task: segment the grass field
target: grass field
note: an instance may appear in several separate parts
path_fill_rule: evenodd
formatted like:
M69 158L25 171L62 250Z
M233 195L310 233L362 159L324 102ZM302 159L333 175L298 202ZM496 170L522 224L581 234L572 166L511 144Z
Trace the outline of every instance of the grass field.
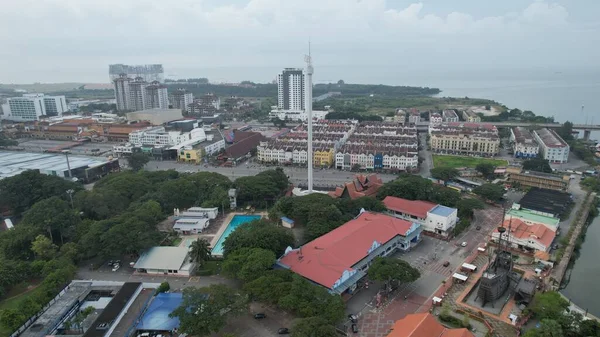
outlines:
M467 167L472 168L476 167L479 163L487 163L491 164L495 166L505 166L509 163L505 160L485 158L469 157L454 156L444 155L433 155L433 161L434 167L447 167L456 168Z
M34 297L41 291L40 287L33 289L29 291L16 296L11 297L6 300L0 301L0 311L7 309L17 309L20 303L30 297ZM14 331L11 331L0 322L0 336L8 336ZM18 285L14 288L20 288L25 292L27 284L23 283L22 285ZM17 290L17 289L12 288L11 293Z

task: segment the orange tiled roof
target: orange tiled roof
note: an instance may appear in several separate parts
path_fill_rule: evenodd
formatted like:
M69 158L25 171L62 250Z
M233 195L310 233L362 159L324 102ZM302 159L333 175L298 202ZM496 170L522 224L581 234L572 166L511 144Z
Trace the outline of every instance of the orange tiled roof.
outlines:
M475 337L471 332L464 328L458 329L450 329L445 327L438 322L432 314L428 313L419 313L415 314L410 314L401 319L396 321L391 331L387 337Z

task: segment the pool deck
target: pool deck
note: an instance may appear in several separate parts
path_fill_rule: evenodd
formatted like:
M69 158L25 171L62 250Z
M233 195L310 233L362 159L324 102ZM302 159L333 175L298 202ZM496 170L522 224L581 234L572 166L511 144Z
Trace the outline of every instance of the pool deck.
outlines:
M245 215L243 216L252 215L257 215L262 217L260 218L266 218L268 213L264 212L258 212L250 214L246 213L238 212L233 212L228 214L226 218L223 221L219 229L212 239L211 242L210 249L214 248L216 244L221 237L224 232L235 215Z

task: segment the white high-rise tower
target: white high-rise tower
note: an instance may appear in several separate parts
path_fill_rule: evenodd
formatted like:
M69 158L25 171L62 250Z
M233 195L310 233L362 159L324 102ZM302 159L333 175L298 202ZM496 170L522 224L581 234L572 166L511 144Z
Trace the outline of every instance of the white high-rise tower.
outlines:
M309 54L305 56L306 67L305 76L306 83L305 88L305 110L307 115L308 123L308 149L307 153L308 157L308 192L309 194L313 192L313 167L314 163L313 154L313 133L312 126L313 122L312 105L312 93L313 89L312 84L312 77L314 70L312 65L312 61L310 53L310 42L309 44Z

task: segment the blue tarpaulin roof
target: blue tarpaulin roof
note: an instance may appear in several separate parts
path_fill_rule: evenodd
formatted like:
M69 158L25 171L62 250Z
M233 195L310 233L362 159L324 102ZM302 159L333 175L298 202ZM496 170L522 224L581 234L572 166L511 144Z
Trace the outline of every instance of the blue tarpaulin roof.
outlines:
M170 331L175 328L179 328L180 323L178 317L170 318L169 316L176 308L180 306L183 301L183 293L159 293L151 303L149 307L137 326L137 330L166 331Z
M289 223L293 223L295 222L291 219L286 217L281 217L281 220Z

